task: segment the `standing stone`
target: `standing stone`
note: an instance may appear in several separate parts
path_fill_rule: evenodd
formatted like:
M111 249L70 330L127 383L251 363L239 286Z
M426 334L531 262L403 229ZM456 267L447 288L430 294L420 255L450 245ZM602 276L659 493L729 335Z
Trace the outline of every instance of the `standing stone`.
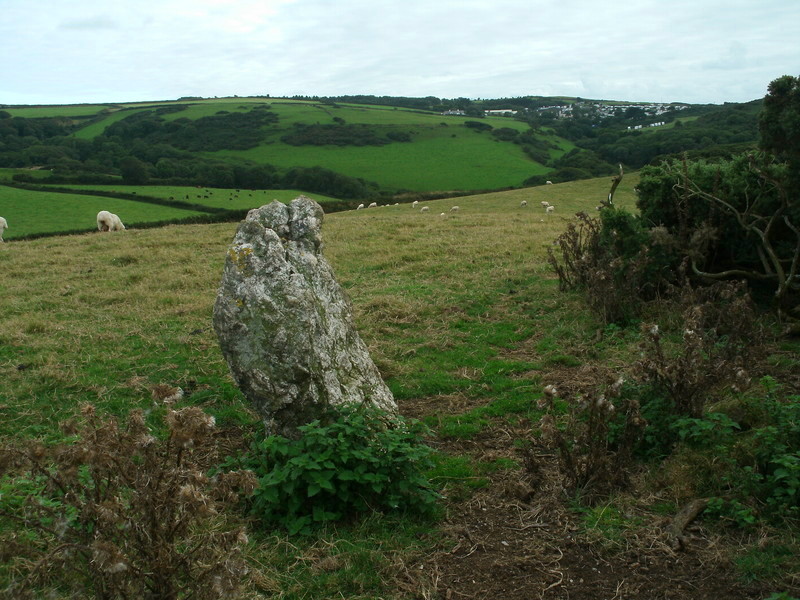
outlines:
M213 324L234 380L261 416L269 433L297 438L296 428L317 418L329 407L349 402L369 402L388 412L396 412L396 405L353 324L350 306L329 264L322 254L321 227L324 213L320 205L308 197L300 196L287 205L277 201L250 211L239 227L228 250L222 279L214 307Z

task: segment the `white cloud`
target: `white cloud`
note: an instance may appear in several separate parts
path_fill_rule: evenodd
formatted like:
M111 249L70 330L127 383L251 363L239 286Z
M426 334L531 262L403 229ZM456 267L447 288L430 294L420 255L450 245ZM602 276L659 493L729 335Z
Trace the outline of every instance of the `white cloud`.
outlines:
M5 58L0 87L0 103L58 103L166 99L183 95L219 96L236 94L307 95L369 94L483 98L528 95L578 95L591 98L700 102L748 101L765 95L768 83L779 75L800 73L800 4L795 0L676 0L635 0L603 6L592 0L440 0L218 0L81 0L40 0L33 11L25 0L3 0L3 18L0 22L0 54Z

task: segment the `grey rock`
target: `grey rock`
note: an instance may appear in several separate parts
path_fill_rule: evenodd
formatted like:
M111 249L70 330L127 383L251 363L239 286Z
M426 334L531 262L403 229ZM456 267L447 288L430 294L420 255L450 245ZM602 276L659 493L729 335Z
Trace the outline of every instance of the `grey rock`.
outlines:
M322 208L311 198L300 196L287 205L277 201L250 211L239 227L228 250L222 278L213 311L213 325L234 380L262 418L269 433L298 438L297 427L318 418L330 407L349 402L371 403L388 412L396 412L397 408L390 390L383 381L353 323L351 307L329 264L322 254L321 228L324 214Z

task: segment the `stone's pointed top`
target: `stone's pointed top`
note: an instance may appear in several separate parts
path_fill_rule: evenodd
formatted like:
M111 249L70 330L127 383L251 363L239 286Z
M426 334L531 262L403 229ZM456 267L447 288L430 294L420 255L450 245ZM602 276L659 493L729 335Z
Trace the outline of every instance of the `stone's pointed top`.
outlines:
M318 252L322 245L321 228L324 216L324 212L321 206L315 201L307 196L302 195L292 200L289 206L276 200L271 203L249 211L245 222L255 222L267 229L273 230L282 239L297 242L307 251Z
M301 195L287 206L277 201L251 211L239 228L228 251L222 280L214 307L213 324L234 380L261 416L269 433L297 437L297 427L320 417L329 407L350 402L368 402L392 413L397 410L392 394L383 381L354 325L349 304L321 250L322 208L310 198Z

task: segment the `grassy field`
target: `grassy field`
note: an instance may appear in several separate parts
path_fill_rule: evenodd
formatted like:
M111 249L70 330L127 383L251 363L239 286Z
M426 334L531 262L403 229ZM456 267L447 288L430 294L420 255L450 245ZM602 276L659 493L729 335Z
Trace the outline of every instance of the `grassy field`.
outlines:
M614 597L614 590L631 590L631 597L697 598L697 587L712 579L732 597L767 598L770 591L790 589L792 563L783 550L769 575L757 570L766 563L738 570L733 559L771 553L779 539L774 531L732 539L722 530L700 530L701 541L689 552L674 552L658 536L667 515L677 511L677 497L652 491L611 498L607 504L577 510L543 473L535 499L526 504L512 492L526 476L516 451L528 441L542 413L536 404L545 383L579 380L597 368L623 372L638 356L638 331L603 328L574 294L560 294L545 252L577 211L592 211L609 190L609 178L564 184L429 202L425 214L407 204L326 215L323 228L324 252L352 301L357 327L404 414L425 420L434 430L430 442L441 453L431 479L444 496L442 520L433 524L406 517L373 517L328 528L309 538L291 538L279 532L253 530L248 550L251 572L246 578L247 598L393 600L495 597L509 599ZM4 382L0 405L0 439L62 438L56 423L75 414L84 401L116 416L141 407L154 420L164 411L150 392L158 384L178 385L188 392L179 406L195 405L214 415L222 430L252 429L258 424L229 375L211 326L211 313L225 254L237 224L227 223L48 238L0 246L0 312L0 370ZM626 175L615 196L618 205L633 207L636 175ZM539 202L553 203L556 213L547 216ZM693 583L677 590L675 574ZM650 582L669 595L650 594ZM742 577L754 575L755 581L742 588ZM796 548L792 540L784 537L780 547ZM0 585L10 571L0 564Z
M180 102L186 109L161 116L167 121L186 118L194 120L220 113L250 111L254 106L265 105L278 115L278 122L267 127L265 140L256 147L246 150L227 150L205 153L205 156L234 162L244 159L281 168L321 166L340 173L378 183L383 189L416 191L489 190L520 186L529 177L546 173L549 169L527 156L520 145L495 139L490 132L479 132L463 125L474 118L383 106L336 104L296 100L257 98L226 98ZM298 124L332 124L337 122L375 128L379 135L392 131L411 135L411 142L396 142L381 146L293 146L280 140ZM75 107L37 107L10 109L13 116L86 116L96 113L97 119L75 131L74 136L88 141L103 133L106 127L137 112L156 107L174 105L178 102L129 104L125 110L107 106L82 106L79 113L70 113ZM572 143L541 131L538 137L551 144L549 158L556 158L574 148ZM526 123L503 117L487 117L479 121L496 129L507 128L522 132L529 128Z
M185 383L194 378L204 390L195 396L213 410L238 403L238 393L232 389L209 326L210 311L228 243L236 224L172 226L154 230L131 230L116 235L89 234L3 245L0 257L6 274L0 292L5 316L0 332L4 368L14 382L6 391L5 433L37 431L85 400L124 408L144 402L141 386L169 380ZM469 352L498 354L490 345L476 344L470 335L510 336L503 346L526 336L514 332L520 325L500 327L502 334L490 333L482 315L507 303L509 287L553 292L554 281L544 261L546 247L576 210L592 210L599 184L596 180L493 194L429 202L430 213L420 213L408 204L327 215L324 233L328 255L354 301L362 328L395 393L401 397L420 392L450 393L459 382L456 368L421 376L409 363L424 362L441 340L445 348L460 338ZM133 201L116 206L102 198L93 200L122 216L124 222L136 222ZM548 218L538 203L545 198L558 208ZM633 204L631 189L618 191L620 203ZM79 203L87 212L87 227L94 227L95 209ZM455 202L462 208L457 214L448 211ZM419 357L406 360L410 347ZM88 202L87 197L76 196L76 203ZM524 210L519 205L522 198L530 203ZM65 355L65 346L75 351Z
M44 179L52 173L48 170L40 169L27 169L5 168L0 168L0 182L8 181L12 181L13 174L24 173L35 177Z
M170 207L114 198L52 192L37 192L0 185L0 213L10 224L3 239L9 240L31 234L70 231L78 229L96 229L96 214L103 209L118 214L126 226L134 226L138 223L145 223L179 219L204 214L198 211L184 210Z
M477 190L519 186L529 177L547 172L548 168L527 158L518 145L497 142L487 133L478 133L462 126L450 127L437 126L416 127L413 143L396 143L378 147L295 146L279 143L262 145L250 150L215 152L215 156L244 158L258 162L266 162L281 167L321 165L343 174L378 182L390 189L418 191ZM570 150L569 144L562 142L560 153Z
M210 207L234 210L245 210L258 207L275 199L287 202L304 193L298 190L243 190L212 188L203 188L180 186L150 186L118 185L89 185L67 184L58 186L78 191L83 190L92 190L113 193L136 194L158 198L166 200L173 199L178 201ZM313 198L323 206L332 202L340 203L340 200L327 196L315 194Z
M111 194L135 194L167 200L172 199L186 203L229 210L247 210L269 203L275 198L286 203L304 192L296 190L261 190L257 191L202 188L179 186L129 186L120 185L68 185L58 186L75 190L75 194L27 190L0 185L0 216L4 216L11 225L4 238L8 241L31 234L54 233L96 228L95 217L100 210L107 210L119 215L127 227L134 227L138 224L177 220L207 214L199 210L191 210L158 205L126 199L79 194L83 190L101 191ZM340 200L318 194L315 199L323 206ZM8 169L8 175L20 171ZM3 175L0 171L0 181Z

